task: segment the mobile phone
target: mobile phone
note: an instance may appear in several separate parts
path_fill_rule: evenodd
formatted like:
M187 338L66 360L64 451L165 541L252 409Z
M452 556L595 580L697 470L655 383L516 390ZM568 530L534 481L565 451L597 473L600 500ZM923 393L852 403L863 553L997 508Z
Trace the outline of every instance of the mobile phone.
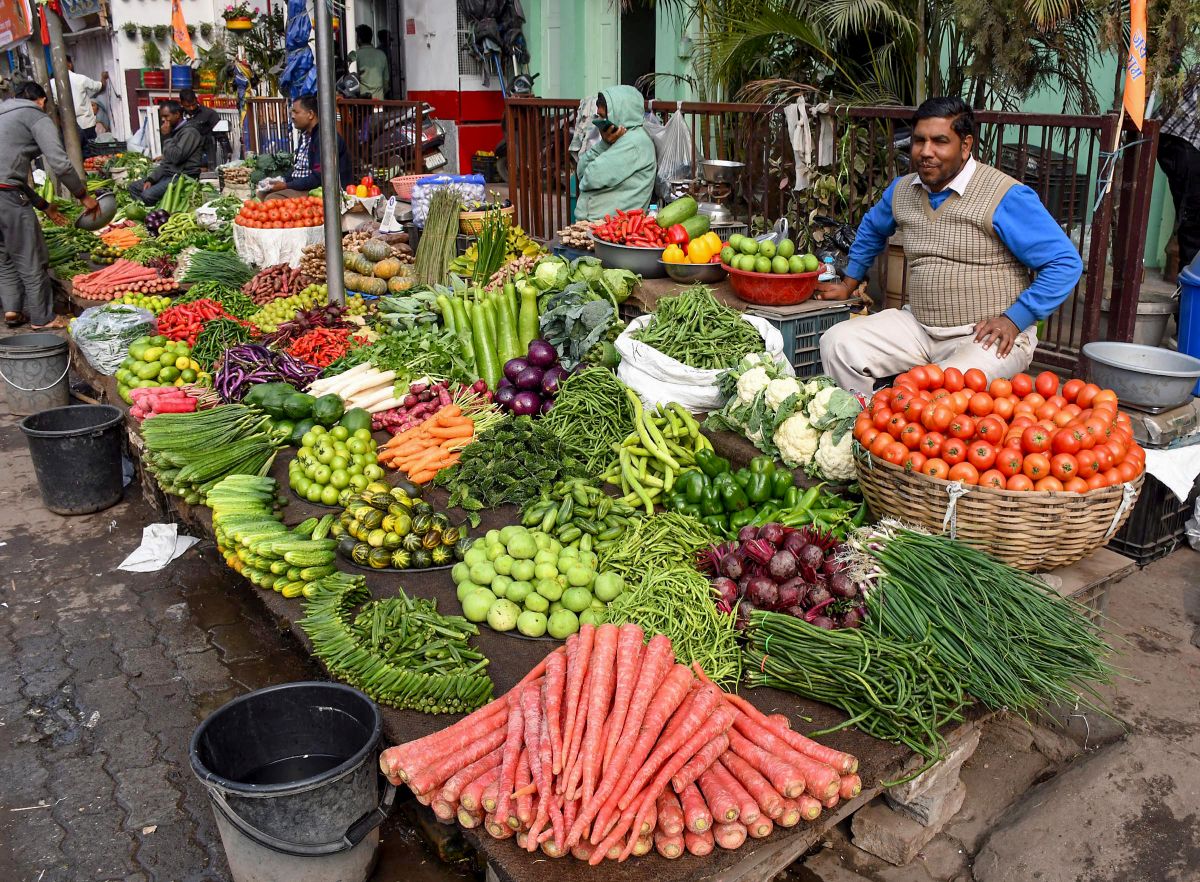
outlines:
M610 120L604 117L597 116L593 119L593 123L601 133L615 127L615 124Z

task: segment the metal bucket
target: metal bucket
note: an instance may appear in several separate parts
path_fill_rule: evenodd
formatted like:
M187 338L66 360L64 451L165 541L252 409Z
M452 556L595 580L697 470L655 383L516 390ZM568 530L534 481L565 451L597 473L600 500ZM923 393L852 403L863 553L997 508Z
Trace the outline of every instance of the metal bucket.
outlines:
M69 405L69 346L66 339L51 333L19 334L0 341L0 377L10 413L14 415L26 415Z
M381 788L377 753L383 725L378 708L365 694L342 684L300 681L262 689L229 702L202 723L192 737L190 748L192 770L207 788L234 882L366 882L375 864L380 835L377 829L389 812L397 789L391 783Z

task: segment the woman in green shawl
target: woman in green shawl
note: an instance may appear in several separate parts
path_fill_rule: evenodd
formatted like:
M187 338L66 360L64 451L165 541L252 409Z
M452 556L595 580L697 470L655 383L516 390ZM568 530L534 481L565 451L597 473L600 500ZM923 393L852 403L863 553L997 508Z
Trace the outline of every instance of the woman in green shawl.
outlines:
M646 209L650 203L655 179L656 159L654 144L643 128L644 102L642 94L633 86L619 85L601 91L598 96L598 116L607 121L608 125L601 125L601 139L580 157L577 168L578 196L575 213L576 219L598 221L621 210Z

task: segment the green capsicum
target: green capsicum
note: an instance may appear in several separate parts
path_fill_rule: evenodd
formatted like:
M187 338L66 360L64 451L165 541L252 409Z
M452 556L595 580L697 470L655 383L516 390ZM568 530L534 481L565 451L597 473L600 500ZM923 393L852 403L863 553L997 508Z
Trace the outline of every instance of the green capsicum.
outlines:
M738 485L744 489L748 485L751 475L749 468L742 468L732 473L732 476Z
M693 504L700 504L703 492L709 481L703 472L692 470L684 473L677 482L676 487L686 498L686 502Z
M739 512L749 507L749 500L745 491L735 483L723 482L719 489L725 512Z
M756 456L749 462L749 469L752 474L766 474L770 479L774 476L776 469L773 458L766 456Z
M757 519L758 514L753 508L749 508L736 512L729 516L729 529L735 533L743 527L754 523Z
M772 490L772 476L762 472L756 472L752 470L750 478L745 488L745 493L751 503L758 505L771 498Z
M684 507L689 503L683 492L676 492L671 494L666 503L666 507L669 511L678 512L682 512Z
M704 448L694 454L696 464L709 479L715 478L720 474L730 472L730 465L728 460L715 454L712 450Z
M728 531L726 517L722 516L708 516L701 519L701 522L713 533L719 535L723 535Z
M700 505L692 504L687 504L682 508L681 512L698 520L701 520L704 516Z
M794 479L792 473L786 469L777 469L771 480L771 498L779 500L786 499L788 491L794 487Z
M723 514L725 510L722 500L722 493L720 488L716 484L711 484L703 490L700 503L700 507L704 516L710 516Z

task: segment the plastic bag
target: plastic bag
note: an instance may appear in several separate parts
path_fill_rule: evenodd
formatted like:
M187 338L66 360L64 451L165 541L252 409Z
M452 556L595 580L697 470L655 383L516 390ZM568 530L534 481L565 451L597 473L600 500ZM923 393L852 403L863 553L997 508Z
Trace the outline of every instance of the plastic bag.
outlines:
M1200 499L1197 499L1193 513L1193 517L1185 521L1185 532L1188 543L1193 550L1200 551Z
M633 334L648 324L654 316L644 315L632 320L614 344L621 358L617 373L619 378L636 392L647 406L676 401L692 412L716 411L724 404L717 381L723 370L707 370L690 367L635 339ZM777 328L761 317L742 314L742 319L752 324L762 337L765 350L773 360L781 364L788 375L794 375L794 370L785 353L783 337Z
M666 204L670 199L673 181L682 180L690 180L695 177L694 156L695 152L691 132L681 110L677 104L677 109L666 122L662 133L656 142L657 164L656 181L659 198L662 204Z
M441 175L424 177L413 186L411 201L414 223L423 228L433 193L438 187L448 187L456 191L463 202L482 201L485 197L484 179L482 175Z
M156 330L156 321L152 312L130 305L112 303L86 309L72 324L70 332L77 346L91 366L102 374L113 376L127 355L130 344L140 337L153 335Z

